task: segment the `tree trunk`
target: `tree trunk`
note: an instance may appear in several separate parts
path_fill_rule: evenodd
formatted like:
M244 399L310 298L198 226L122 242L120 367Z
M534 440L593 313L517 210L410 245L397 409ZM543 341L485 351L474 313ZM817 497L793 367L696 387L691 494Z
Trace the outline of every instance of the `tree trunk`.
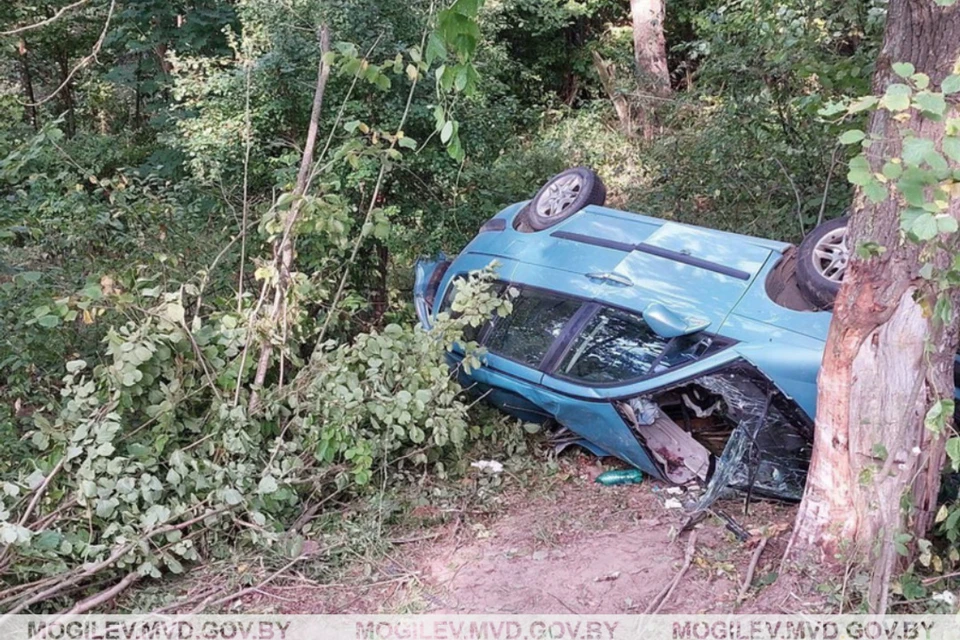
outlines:
M74 104L72 89L72 82L69 78L70 71L68 53L64 50L59 50L57 57L57 62L59 69L61 82L64 86L60 92L60 100L63 111L66 115L65 126L67 138L72 138L76 132L76 124Z
M312 176L315 149L326 86L331 70L330 62L324 58L330 50L330 31L324 23L318 30L320 46L320 60L318 64L318 74L308 130L294 192L294 199L284 221L283 233L274 245L275 259L274 263L278 268L279 276L273 292L274 298L270 315L270 324L275 327L283 320L282 316L285 312L287 289L292 275L294 251L294 242L293 231L300 212L302 197L307 192ZM252 413L258 408L259 398L259 388L264 384L274 348L268 335L261 340L261 351L256 370L247 410ZM265 281L263 293L267 293L267 285Z
M920 245L900 239L901 204L896 196L875 205L857 188L847 242L852 250L869 240L885 248L881 255L862 259L854 250L835 307L820 376L815 442L806 491L796 522L794 542L799 549L817 549L830 561L840 554L863 562L872 572L868 598L871 611L879 614L886 609L889 582L897 569L896 537L901 533L923 538L933 523L946 441L925 427L924 416L935 401L953 396L952 366L957 344L957 327L937 325L927 310L933 296L928 282L920 277ZM937 87L960 55L960 7L940 7L931 0L890 0L885 37L874 80L873 93L882 95L890 83L898 81L890 65L909 61ZM894 120L888 110L877 110L870 119L869 133L883 139L869 147L866 157L877 171L884 158L898 157L904 130L938 142L944 137L944 122L924 118L912 110L903 124ZM946 239L947 247L923 258L944 266L958 249L957 233ZM960 219L960 198L953 197L948 213ZM949 118L959 115L956 102L949 105ZM954 309L960 300L954 292Z
M641 87L661 97L669 95L671 91L666 52L666 43L663 28L665 12L663 0L630 0L631 7L635 61L640 81Z
M646 139L651 139L654 134L658 101L671 93L670 77L667 64L666 45L663 24L665 13L663 0L630 0L633 28L634 53L638 83L640 94L638 103L639 107L636 119Z
M32 78L27 58L28 46L24 37L20 37L18 47L20 74L22 89L26 103L25 112L25 116L35 130L39 128L38 116Z

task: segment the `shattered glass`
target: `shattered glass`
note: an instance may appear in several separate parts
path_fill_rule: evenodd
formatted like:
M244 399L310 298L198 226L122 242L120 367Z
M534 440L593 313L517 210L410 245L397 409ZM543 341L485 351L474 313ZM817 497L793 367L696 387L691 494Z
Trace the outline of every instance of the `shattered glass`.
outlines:
M748 500L754 495L793 501L801 499L805 484L813 437L813 426L810 420L764 376L746 362L738 361L722 370L660 390L648 396L634 398L619 404L619 409L640 439L649 447L661 449L660 456L654 451L668 478L676 481L677 456L686 457L685 467L701 466L704 453L709 452L712 469L707 476L706 489L694 512L702 512L709 508L726 491L733 489L745 492ZM665 419L693 438L688 442L677 436L669 457L662 451L662 434L656 433L648 426Z

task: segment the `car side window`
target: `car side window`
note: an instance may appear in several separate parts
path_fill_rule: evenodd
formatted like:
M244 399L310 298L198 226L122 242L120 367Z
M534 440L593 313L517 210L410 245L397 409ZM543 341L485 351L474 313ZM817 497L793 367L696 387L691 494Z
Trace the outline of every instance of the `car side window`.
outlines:
M555 372L558 376L594 384L602 384L622 382L661 373L669 369L695 361L715 351L717 346L709 335L696 334L669 339L661 337L652 330L640 315L617 309L601 307L573 341Z
M556 372L560 376L597 384L610 383L643 377L648 374L667 346L669 341L657 335L639 315L612 308L600 308L572 343Z
M538 367L552 344L581 305L580 301L554 294L535 290L524 289L513 302L513 310L508 316L496 319L483 343L490 352L522 363L532 367Z
M459 313L452 311L452 305L457 293L457 286L459 278L466 274L461 274L454 277L448 286L440 308L440 312L449 312L453 318L459 317ZM466 342L477 341L482 333L483 329L489 324L489 321L477 326L465 326L463 333L463 340ZM492 293L499 297L503 295L508 285L504 282L497 281L492 284L491 289Z

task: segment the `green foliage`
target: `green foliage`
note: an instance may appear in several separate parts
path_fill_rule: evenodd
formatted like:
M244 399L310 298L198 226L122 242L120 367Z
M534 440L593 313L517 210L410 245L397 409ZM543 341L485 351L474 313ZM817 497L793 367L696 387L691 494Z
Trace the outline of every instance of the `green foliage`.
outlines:
M87 563L109 561L109 572L136 572L144 576L183 572L183 564L197 559L196 536L202 533L209 544L234 544L242 539L261 544L275 542L298 512L297 505L314 492L330 489L357 491L369 483L374 474L406 465L440 464L446 455L460 450L472 432L460 388L445 361L446 349L461 336L463 327L490 313L509 312L509 303L488 292L495 273L491 270L472 275L457 292L457 319L441 314L431 332L391 324L333 348L321 348L285 389L276 389L265 415L251 416L233 399L248 333L241 315L221 312L189 318L194 299L187 293L140 292L155 302L105 335L104 362L92 365L83 360L67 361L60 410L52 420L37 413L35 430L27 434L40 455L6 471L0 514L0 537L11 562L5 577L18 582L80 570ZM46 482L46 499L62 508L55 527L34 530L18 524L27 515L23 498ZM210 516L187 526L172 528L203 513ZM247 517L256 527L236 527L237 517ZM478 365L475 347L468 346L469 359ZM160 535L160 544L146 544Z

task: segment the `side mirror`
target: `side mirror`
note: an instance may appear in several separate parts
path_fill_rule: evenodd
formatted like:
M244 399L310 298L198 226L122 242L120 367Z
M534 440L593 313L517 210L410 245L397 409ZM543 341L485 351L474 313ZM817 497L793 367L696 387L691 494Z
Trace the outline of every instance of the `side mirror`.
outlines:
M709 321L697 318L688 318L680 315L660 303L652 303L643 310L643 318L652 329L660 336L668 339L692 334L701 331L710 325Z

